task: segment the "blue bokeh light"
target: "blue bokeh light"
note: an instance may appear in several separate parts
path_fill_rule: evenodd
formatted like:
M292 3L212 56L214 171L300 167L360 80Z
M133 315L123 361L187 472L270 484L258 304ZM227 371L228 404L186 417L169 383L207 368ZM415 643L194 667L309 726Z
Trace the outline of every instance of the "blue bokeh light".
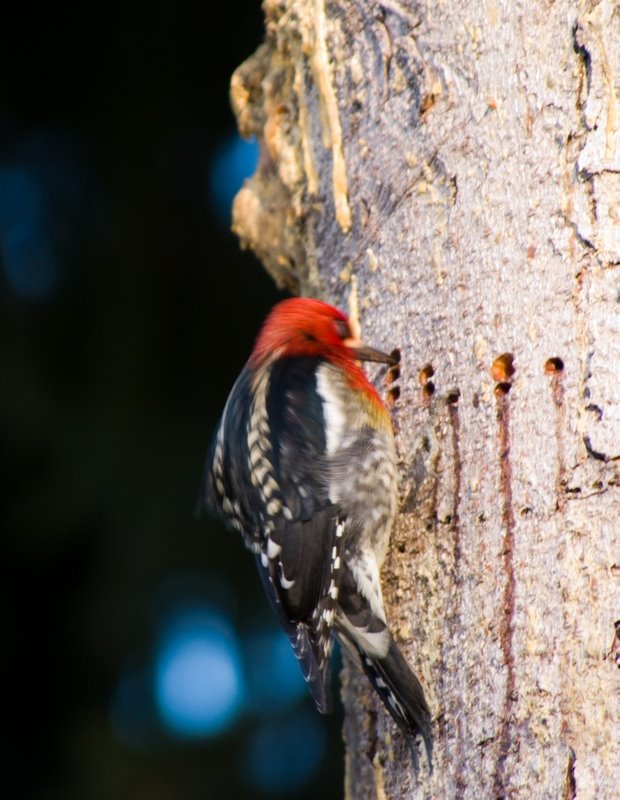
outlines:
M217 218L222 224L229 225L231 217L231 208L233 200L246 178L253 174L257 166L259 155L259 146L254 138L247 141L236 134L227 139L218 149L214 155L209 174L209 190L212 207Z
M0 168L0 252L7 281L16 294L27 300L39 300L45 298L57 287L57 266L53 247L46 230L43 189L34 171L24 167L14 166Z
M218 735L234 722L242 707L244 690L240 656L236 637L224 618L211 611L194 610L179 611L164 627L155 658L155 698L161 720L168 732L179 737L196 738Z
M244 652L252 709L261 713L270 713L277 712L303 698L311 696L287 636L281 630L275 629L264 630L248 635L244 645Z
M313 711L301 710L287 716L264 721L249 738L245 753L243 774L250 785L268 796L289 795L307 783L317 771L325 754L326 748L326 736L322 719Z

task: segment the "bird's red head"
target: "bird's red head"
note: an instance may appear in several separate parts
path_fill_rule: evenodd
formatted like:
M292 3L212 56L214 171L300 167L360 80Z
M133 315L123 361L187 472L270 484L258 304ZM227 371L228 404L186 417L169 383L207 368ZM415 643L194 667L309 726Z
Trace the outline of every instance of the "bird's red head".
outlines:
M300 356L320 357L349 369L359 361L377 361L393 365L397 362L393 357L364 345L354 337L347 316L333 306L319 300L307 298L292 298L281 302L274 307L267 318L259 335L250 360L251 366L258 366L274 358Z

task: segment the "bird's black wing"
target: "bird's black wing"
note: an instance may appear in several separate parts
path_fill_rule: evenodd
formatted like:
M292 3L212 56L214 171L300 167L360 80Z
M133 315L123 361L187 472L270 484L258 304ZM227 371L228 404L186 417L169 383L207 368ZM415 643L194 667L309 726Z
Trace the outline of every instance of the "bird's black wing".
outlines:
M229 526L241 534L247 547L254 552L259 552L261 537L256 511L254 507L256 491L251 482L248 441L248 430L251 408L251 373L246 367L240 374L232 389L208 450L196 509L197 513L208 512L220 517Z
M240 376L230 396L209 455L203 495L207 505L218 507L230 526L240 531L248 545L254 550L265 589L279 620L289 637L318 707L323 713L330 707L326 685L331 644L330 637L340 577L346 521L341 509L329 499L329 461L327 456L323 402L317 389L316 372L320 362L313 358L284 358L276 361L270 369L258 374L246 369Z
M316 374L321 361L311 358L290 358L277 361L272 369L266 403L271 439L274 444L270 457L277 501L283 507L268 521L267 550L261 556L261 566L267 579L267 592L278 614L289 622L288 634L318 708L324 712L329 710L328 671L332 627L344 554L343 545L347 522L340 507L331 501L329 495L329 460L327 452L323 401L318 391Z

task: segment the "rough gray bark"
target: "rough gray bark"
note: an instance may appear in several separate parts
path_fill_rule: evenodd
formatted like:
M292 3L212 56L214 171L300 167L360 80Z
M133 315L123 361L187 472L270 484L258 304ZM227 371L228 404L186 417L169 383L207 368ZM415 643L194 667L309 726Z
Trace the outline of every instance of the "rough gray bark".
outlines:
M267 42L233 75L232 98L242 134L258 136L262 155L259 168L235 199L234 226L244 245L254 248L280 285L345 306L356 287L365 340L388 351L398 345L404 357L399 382L390 388L403 471L403 504L383 576L393 629L425 686L435 720L435 771L413 776L406 746L356 668L347 664L343 681L348 798L616 798L620 784L620 639L620 573L618 460L620 456L620 105L620 10L615 2L469 0L468 4L378 0L265 0Z

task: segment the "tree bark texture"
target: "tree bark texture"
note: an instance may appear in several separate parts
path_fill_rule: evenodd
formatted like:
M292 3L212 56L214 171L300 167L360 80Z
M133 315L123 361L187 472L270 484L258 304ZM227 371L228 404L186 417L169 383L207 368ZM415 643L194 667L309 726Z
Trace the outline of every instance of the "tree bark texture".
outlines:
M618 798L620 791L620 490L618 483L620 436L620 9L614 0L411 2L404 0L265 0L266 41L232 78L232 98L241 133L259 138L261 164L236 197L232 220L243 245L253 248L280 285L345 306L355 293L365 340L377 347L402 350L400 377L389 389L403 474L402 506L382 576L391 626L424 686L434 716L435 771L413 774L407 746L354 664L345 665L342 692L345 705L346 798Z

